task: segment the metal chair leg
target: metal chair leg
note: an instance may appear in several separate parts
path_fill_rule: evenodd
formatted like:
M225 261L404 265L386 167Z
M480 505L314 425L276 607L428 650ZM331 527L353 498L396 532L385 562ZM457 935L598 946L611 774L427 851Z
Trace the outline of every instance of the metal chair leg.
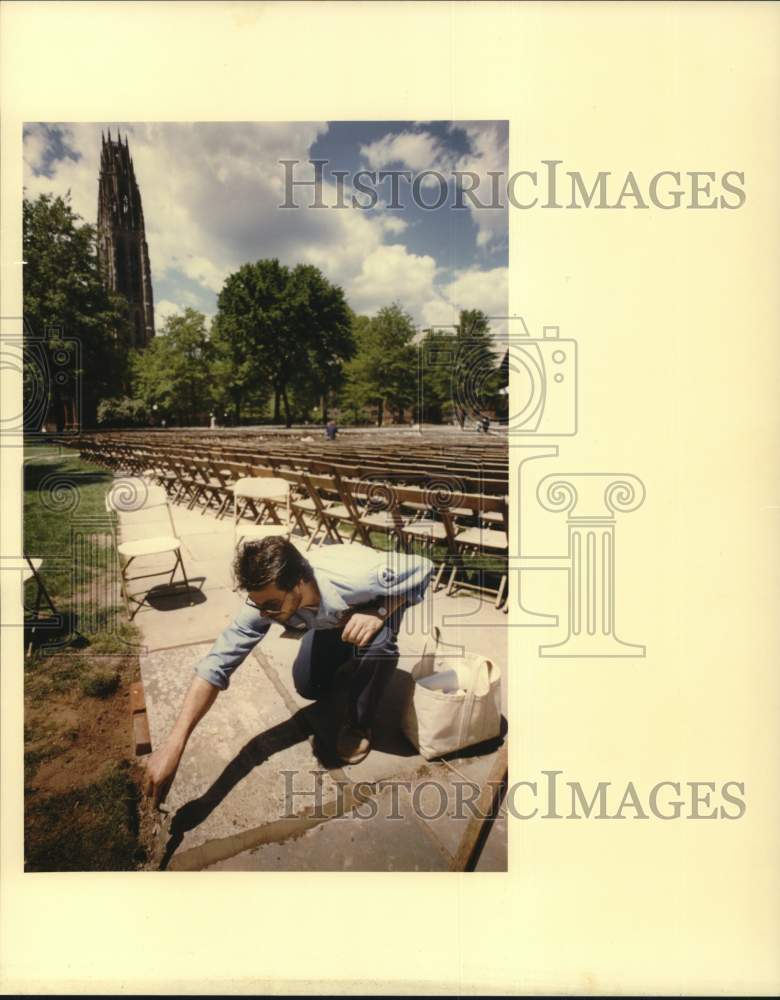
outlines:
M495 607L498 608L502 601L504 592L507 582L507 575L502 575L499 586L495 602Z
M130 610L129 598L126 584L125 573L127 566L129 566L129 561L126 565L122 563L121 557L119 557L120 579L120 583L125 605L127 615L129 620L132 621L133 615Z
M190 587L183 560L181 554L180 548L177 552L177 559L179 564L181 568L184 579L186 588L188 596L190 592Z

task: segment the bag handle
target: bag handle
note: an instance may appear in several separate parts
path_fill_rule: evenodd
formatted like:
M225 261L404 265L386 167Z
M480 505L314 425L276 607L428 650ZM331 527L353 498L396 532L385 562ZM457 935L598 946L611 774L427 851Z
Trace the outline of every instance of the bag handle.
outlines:
M490 675L494 667L493 661L484 657L479 664L472 672L469 686L465 688L466 696L462 705L458 730L458 741L460 746L467 746L470 742L469 737L471 722L477 697L475 691L478 677L481 676L483 668L486 669L488 684L488 693L490 688Z
M480 663L475 667L471 673L471 677L468 686L463 689L469 694L473 694L476 690L478 679L481 677L484 667L487 675L488 691L490 687L490 676L494 668L493 661L486 657L483 657Z
M441 638L441 631L438 625L434 625L431 633L433 637L434 649L430 652L434 653L440 642ZM429 644L428 639L426 639L421 656L423 658L430 653L428 649Z
M433 649L430 648L430 643L427 637L418 663L412 668L411 675L414 680L416 680L434 673L433 659L441 637L441 632L437 625L432 628L432 633L434 644Z

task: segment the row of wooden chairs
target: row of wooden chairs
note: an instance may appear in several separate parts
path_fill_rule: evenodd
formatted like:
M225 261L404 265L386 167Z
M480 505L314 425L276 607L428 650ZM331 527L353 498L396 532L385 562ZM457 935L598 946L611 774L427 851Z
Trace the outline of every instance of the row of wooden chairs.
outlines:
M256 450L238 451L209 447L195 448L189 445L170 445L163 448L117 440L98 439L80 442L82 453L111 467L142 468L148 456L166 457L183 467L196 458L203 460L265 466L275 469L307 469L311 471L338 471L341 475L353 478L378 475L392 482L414 482L426 474L431 481L442 477L446 483L457 480L461 489L469 492L506 495L508 491L508 474L506 464L460 464L454 459L450 461L441 460L414 461L411 456L401 458L375 455L358 461L340 454L328 455L322 458L306 454L278 454L271 448L260 453ZM187 478L181 467L176 474L180 479Z
M405 482L393 482L378 462L369 470L344 463L300 462L297 468L284 468L278 460L262 466L248 461L227 461L211 451L198 455L194 449L129 443L123 438L106 440L101 435L79 442L82 456L121 472L143 477L161 486L172 502L221 518L232 511L238 539L267 531L267 527L288 525L307 541L307 548L325 542L359 541L371 547L379 536L385 546L406 552L418 547L435 563L434 590L446 583L448 594L460 587L492 592L497 607L505 600L507 584L508 518L506 495L470 490L482 483L462 476L403 471ZM250 484L266 479L284 484L278 495L258 496ZM488 582L494 574L500 578L496 587Z

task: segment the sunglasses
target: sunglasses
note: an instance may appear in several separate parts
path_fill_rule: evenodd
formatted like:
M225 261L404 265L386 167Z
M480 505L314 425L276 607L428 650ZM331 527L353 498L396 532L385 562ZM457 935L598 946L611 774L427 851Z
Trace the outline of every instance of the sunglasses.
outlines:
M245 602L264 615L269 616L279 615L282 611L287 598L285 597L282 602L277 601L273 601L266 605L259 605L248 597Z

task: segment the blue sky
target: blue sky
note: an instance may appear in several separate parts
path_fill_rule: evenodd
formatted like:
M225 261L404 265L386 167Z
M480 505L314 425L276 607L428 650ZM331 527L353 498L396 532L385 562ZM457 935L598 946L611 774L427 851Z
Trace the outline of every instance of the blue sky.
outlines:
M191 305L210 316L216 311L216 297L227 275L244 262L274 256L288 264L315 263L329 279L343 287L351 307L368 316L397 300L420 326L455 322L460 308L481 308L491 316L507 314L507 209L453 208L453 170L471 170L480 175L484 199L489 191L488 170L507 170L508 135L506 122L333 122L327 123L109 123L27 124L24 133L25 187L28 196L70 190L73 207L87 221L95 223L101 129L127 136L144 207L158 329L168 315ZM284 199L284 172L280 159L299 159L295 179L312 177L308 159L327 159L323 197L329 206L337 202L332 170L436 170L449 179L449 196L441 208L427 211L414 205L408 182L400 180L400 209L389 209L390 181L377 185L377 208L311 208L309 189L296 190L297 209L279 209ZM422 186L423 197L434 202L439 189L437 181Z

